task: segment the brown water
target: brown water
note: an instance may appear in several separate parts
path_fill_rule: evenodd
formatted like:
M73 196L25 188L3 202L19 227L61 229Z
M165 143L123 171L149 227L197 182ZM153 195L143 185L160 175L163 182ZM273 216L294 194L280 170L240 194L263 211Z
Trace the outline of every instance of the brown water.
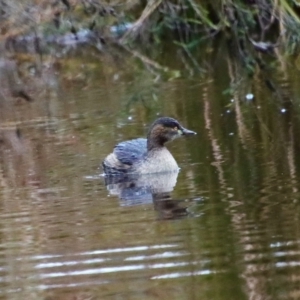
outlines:
M2 81L1 108L0 182L1 186L0 200L1 260L0 265L1 299L215 299L300 299L300 198L299 187L300 165L300 105L299 72L293 62L282 61L271 78L277 87L273 93L267 88L263 77L258 71L252 80L243 78L234 62L230 61L224 53L215 57L214 67L208 73L193 76L173 57L174 68L184 69L181 77L168 80L158 76L135 59L89 51L67 56L58 64L46 64L39 74L25 58L24 69L33 68L23 80L33 95L33 102L7 96L9 83ZM114 184L106 185L99 169L100 163L117 142L145 135L147 127L159 114L177 118L188 128L198 132L197 136L174 141L169 147L181 168L179 174L141 177L132 184ZM246 94L254 94L254 99L246 100ZM233 94L224 93L231 85Z

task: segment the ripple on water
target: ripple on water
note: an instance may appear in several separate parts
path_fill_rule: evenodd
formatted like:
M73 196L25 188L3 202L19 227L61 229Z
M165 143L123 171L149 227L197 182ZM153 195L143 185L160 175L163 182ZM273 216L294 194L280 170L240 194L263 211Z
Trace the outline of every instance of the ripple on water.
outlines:
M17 263L22 265L22 276L13 278L22 285L22 278L26 275L26 281L34 283L35 289L40 290L62 289L63 288L105 285L113 285L119 286L134 279L137 280L154 280L192 276L208 275L215 272L206 268L209 262L204 260L192 260L189 252L182 250L182 246L175 244L160 244L162 245L138 246L98 250L62 255L54 255L48 254L16 258ZM2 276L1 283L9 283L12 278L8 275L9 269L1 269ZM9 292L16 292L14 289ZM120 290L119 288L116 295Z

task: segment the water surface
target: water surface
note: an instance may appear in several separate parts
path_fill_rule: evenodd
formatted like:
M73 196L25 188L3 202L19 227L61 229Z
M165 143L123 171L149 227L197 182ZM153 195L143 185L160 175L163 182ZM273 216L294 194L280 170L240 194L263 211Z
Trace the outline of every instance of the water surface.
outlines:
M61 63L63 67L51 65L39 75L33 72L27 79L34 94L34 101L28 103L22 99L13 99L7 103L5 80L2 84L0 192L1 268L1 299L279 299L299 299L300 262L299 175L300 166L299 121L299 72L292 61L283 62L271 75L276 87L275 91L269 90L259 71L252 80L241 74L235 62L226 57L226 52L216 51L207 73L192 76L183 70L181 77L168 80L156 75L134 58L121 59L109 53L100 54L89 50L66 56ZM106 184L99 164L117 142L146 135L148 125L159 115L175 117L188 128L198 132L197 136L174 141L169 147L181 168L178 174L139 178L132 184ZM179 62L164 54L161 60L177 68L184 68ZM208 57L203 53L202 62Z

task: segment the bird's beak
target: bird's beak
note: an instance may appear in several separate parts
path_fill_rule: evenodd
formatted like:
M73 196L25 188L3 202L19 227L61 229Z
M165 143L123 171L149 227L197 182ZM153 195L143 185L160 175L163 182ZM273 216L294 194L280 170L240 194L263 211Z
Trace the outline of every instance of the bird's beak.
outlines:
M183 127L180 129L182 135L196 135L197 133L193 131L187 129Z

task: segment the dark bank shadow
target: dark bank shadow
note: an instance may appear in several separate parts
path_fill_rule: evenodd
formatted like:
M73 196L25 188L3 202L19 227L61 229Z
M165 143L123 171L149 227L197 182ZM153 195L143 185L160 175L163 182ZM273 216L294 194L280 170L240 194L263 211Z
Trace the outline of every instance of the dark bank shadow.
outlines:
M128 175L120 177L105 177L105 182L107 189L111 195L115 195L119 197L121 206L132 206L153 203L154 207L158 214L158 219L175 219L182 218L188 215L187 209L185 201L172 199L171 193L176 185L178 174L178 172L172 172L172 173L140 175Z

